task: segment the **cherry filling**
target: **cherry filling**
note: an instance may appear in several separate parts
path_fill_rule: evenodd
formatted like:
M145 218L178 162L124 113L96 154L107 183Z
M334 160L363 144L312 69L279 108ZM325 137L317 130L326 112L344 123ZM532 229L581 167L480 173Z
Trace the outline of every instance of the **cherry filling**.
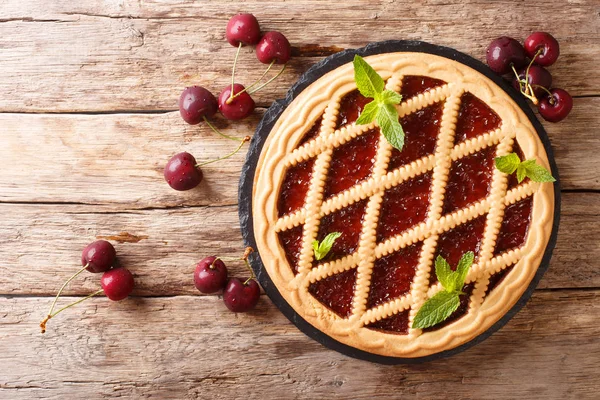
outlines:
M402 152L394 148L391 154L388 169L390 171L428 155L434 153L438 136L440 129L440 125L443 109L443 102L439 102L408 115L401 118L400 122L405 133L405 143Z
M495 289L513 269L514 265L511 265L496 273L490 276L489 281L489 283L486 291L485 296L488 296L491 291Z
M461 105L459 111L456 127L455 140L457 144L469 139L476 137L484 133L494 130L500 126L501 119L494 111L483 102L468 91L461 96Z
M474 283L470 283L462 287L462 292L466 294L460 296L460 304L456 311L453 312L447 319L440 323L436 325L429 328L423 329L423 332L427 332L434 331L438 330L454 322L462 317L467 314L469 308L470 298L474 289Z
M317 300L343 318L350 316L352 309L352 304L354 295L357 272L356 268L330 276L310 284L308 290Z
M323 117L321 115L309 130L305 133L300 142L298 146L299 147L318 136L322 122Z
M295 211L303 207L305 202L306 195L309 189L315 159L313 158L290 167L287 171L282 185L278 201L278 212L280 217Z
M356 121L365 106L374 99L364 97L358 90L354 90L343 96L340 103L339 113L337 119L336 130L339 129Z
M286 254L286 258L294 274L298 274L298 263L302 247L303 231L303 224L288 230L279 232L278 234L279 240Z
M345 190L366 179L371 175L380 136L378 129L372 129L342 145L334 150L332 156L326 182L324 197L328 198Z
M504 217L502 223L496 242L496 246L494 252L494 256L501 254L509 250L521 247L525 243L530 223L533 201L533 197L528 197L506 207L504 213Z
M388 333L399 334L408 334L409 326L409 309L382 319L374 322L366 326L367 328Z
M412 97L413 97L439 86L446 84L444 81L428 77L420 76L412 76L408 75L403 77L402 82L400 93L402 96L404 102Z
M510 190L520 185L519 183L515 171L515 173L509 175L508 178L507 186L507 190ZM525 161L525 157L523 152L520 146L516 140L515 139L512 152L518 155L521 161ZM522 184L527 183L529 180L528 176L520 183Z
M408 292L416 271L422 246L422 241L420 243L401 249L387 256L380 258L375 262L371 277L371 281L367 303L367 308L372 308L389 301L400 297Z
M379 222L377 228L377 242L382 242L389 238L401 233L409 228L422 222L426 219L430 196L430 189L432 174L431 172L416 177L404 182L397 186L385 191L381 205Z
M494 158L496 151L496 146L492 146L453 162L448 178L442 214L450 213L484 199L490 193L492 177L494 169Z

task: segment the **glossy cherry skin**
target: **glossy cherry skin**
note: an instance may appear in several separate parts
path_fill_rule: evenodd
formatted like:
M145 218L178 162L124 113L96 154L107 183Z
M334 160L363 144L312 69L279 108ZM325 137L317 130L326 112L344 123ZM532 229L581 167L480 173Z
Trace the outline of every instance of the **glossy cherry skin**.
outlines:
M193 86L184 89L179 100L179 108L182 118L189 124L194 125L203 121L204 117L209 118L213 116L217 112L218 106L216 98L211 92L204 88L199 86Z
M113 301L119 301L128 297L131 293L134 287L134 280L133 276L129 270L123 267L119 267L108 271L103 274L101 278L101 286L108 298Z
M220 290L224 289L227 282L228 271L223 261L213 256L202 259L196 266L194 274L194 282L197 289L201 292L207 294L218 292Z
M486 54L487 63L490 68L497 73L502 75L511 71L511 65L518 69L526 65L526 55L523 46L517 41L509 37L503 36L492 41L488 47Z
M550 90L553 96L547 95L540 99L538 107L541 116L546 120L550 122L558 122L566 118L572 109L573 105L573 99L566 90L556 88Z
M533 85L541 86L547 89L551 88L552 81L552 77L551 73L544 68L535 64L530 67L527 75L528 77L527 82L532 85L535 97L540 98L548 93L541 88L537 88ZM527 71L527 66L518 71L519 77L520 79L524 79ZM517 90L521 90L519 82L516 77L513 80L513 85Z
M94 273L104 272L113 267L116 259L116 251L112 244L104 240L98 240L91 243L84 248L81 259L82 266L88 265L87 271Z
M223 295L223 299L225 304L229 310L237 313L246 312L255 307L260 297L260 288L257 282L253 278L246 284L238 278L231 278L227 283Z
M226 33L226 37L231 46L238 47L241 42L244 45L254 45L258 43L260 39L260 29L258 21L254 15L245 13L241 13L232 17L227 24Z
M257 45L256 52L257 57L261 63L269 64L275 60L275 64L283 64L287 63L291 56L291 45L285 36L279 32L275 31L271 31L264 34Z
M524 43L524 47L527 55L530 59L534 59L534 63L543 66L549 66L555 63L559 56L560 52L559 43L551 34L544 32L535 32L527 37ZM541 53L535 57L539 49Z
M227 101L231 95L231 85L227 85L222 91L219 96L218 105L219 103L219 110L224 117L230 120L239 120L244 118L251 114L255 107L255 103L251 96L248 92L243 92L232 100L228 105ZM245 87L240 84L233 84L234 91L234 95L242 91Z
M194 157L190 154L186 152L182 152L175 155L169 160L164 169L164 177L167 183L174 189L180 191L184 191L189 190L197 186L202 180L203 174L199 167L196 166L197 163Z

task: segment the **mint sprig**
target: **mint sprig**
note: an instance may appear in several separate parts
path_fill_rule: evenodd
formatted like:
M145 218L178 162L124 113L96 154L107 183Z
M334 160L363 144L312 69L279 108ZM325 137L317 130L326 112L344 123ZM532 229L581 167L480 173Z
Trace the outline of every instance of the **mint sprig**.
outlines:
M365 105L361 114L355 123L358 125L363 125L376 121L382 134L395 149L402 150L404 143L404 131L399 121L399 117L395 105L400 103L402 99L402 95L390 90L385 90L385 83L383 79L362 57L355 55L353 62L355 82L360 93L364 96L374 100Z
M542 166L537 163L535 159L525 160L527 161L521 161L518 155L514 153L509 153L509 154L495 158L495 164L497 169L507 174L512 174L516 172L516 176L519 183L520 183L528 176L533 182L555 182L556 180L551 174L551 173Z
M462 291L468 272L474 260L474 253L470 251L462 256L454 272L451 267L445 259L438 255L435 262L435 272L438 279L444 289L426 301L419 310L413 321L412 329L424 329L439 324L448 318L453 312L457 310L460 304L460 295L465 295Z
M326 257L333 245L336 239L340 237L342 234L338 232L334 232L328 234L319 244L318 240L313 241L312 245L316 261L318 261Z

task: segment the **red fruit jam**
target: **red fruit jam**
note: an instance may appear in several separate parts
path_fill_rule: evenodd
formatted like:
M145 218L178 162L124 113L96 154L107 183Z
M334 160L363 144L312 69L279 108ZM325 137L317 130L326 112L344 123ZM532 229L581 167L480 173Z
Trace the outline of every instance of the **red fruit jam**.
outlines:
M402 82L400 93L402 96L404 102L412 97L413 97L432 89L436 87L443 86L446 82L436 79L428 77L420 76L412 76L408 75L403 77Z
M409 326L409 309L382 319L374 322L366 326L367 328L387 333L400 334L408 334Z
M460 304L456 311L451 314L447 319L440 323L436 325L429 328L423 329L424 332L436 331L454 322L462 317L467 314L469 308L470 298L474 289L474 283L471 283L464 286L462 290L465 294L460 296Z
M374 99L364 97L358 90L354 90L343 96L340 103L339 113L337 119L336 130L339 129L356 121L365 106Z
M298 263L302 247L303 231L303 224L288 230L279 232L278 235L280 243L284 250L286 255L286 258L294 274L298 274Z
M514 265L511 265L496 273L490 276L489 281L488 287L486 291L485 296L488 296L491 291L495 289L513 269Z
M280 217L293 212L303 207L308 190L310 185L315 159L313 158L290 167L287 171L282 185L278 201L278 212Z
M320 129L323 117L321 115L309 130L305 133L300 142L298 146L299 147L318 136Z
M352 304L354 295L357 272L356 268L330 276L310 284L308 290L316 299L340 316L344 318L350 316L352 309Z
M369 309L402 296L410 290L411 283L415 275L423 242L420 242L399 250L376 261L372 272L371 281L367 303Z
M528 197L505 208L503 221L498 235L494 252L494 256L501 254L509 250L521 247L525 243L530 222L533 203L533 197Z
M520 185L518 181L516 176L516 172L513 173L508 176L507 186L507 190L510 190ZM526 159L523 152L520 146L516 140L514 141L512 152L517 154L522 162ZM523 184L529 182L529 178L527 177L520 183Z
M422 222L426 219L430 197L430 189L432 174L431 172L416 177L404 182L397 186L385 191L380 210L379 222L377 228L377 242L382 242L391 237L401 233L410 228Z
M461 97L461 105L459 111L455 134L455 143L457 144L469 139L476 137L484 133L494 130L500 126L501 119L495 112L479 99L467 91Z

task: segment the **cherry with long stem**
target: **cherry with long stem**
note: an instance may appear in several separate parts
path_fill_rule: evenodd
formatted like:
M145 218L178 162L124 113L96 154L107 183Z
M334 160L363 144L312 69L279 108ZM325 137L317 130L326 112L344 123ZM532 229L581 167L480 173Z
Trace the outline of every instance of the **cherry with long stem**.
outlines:
M535 95L532 87L529 83L529 71L535 60L541 53L543 49L539 49L531 60L526 69L524 79L520 79L519 75L514 66L515 65L511 65L511 68L514 73L519 84L520 90L524 96L532 101L534 105L537 105L539 102Z

